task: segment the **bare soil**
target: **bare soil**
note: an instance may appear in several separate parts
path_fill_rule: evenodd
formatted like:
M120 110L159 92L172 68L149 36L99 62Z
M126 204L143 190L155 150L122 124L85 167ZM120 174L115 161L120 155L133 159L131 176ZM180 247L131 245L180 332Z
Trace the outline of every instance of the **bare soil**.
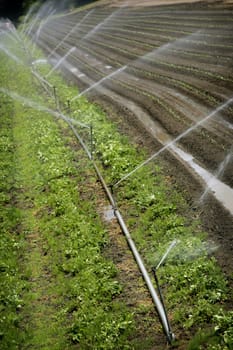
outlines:
M118 126L121 132L128 135L140 147L144 147L150 155L160 149L168 137L173 139L203 119L232 97L233 93L233 1L210 0L206 1L184 1L180 0L158 1L114 1L99 1L93 12L84 20L77 30L72 31L76 23L84 18L88 10L71 13L49 21L41 31L39 43L47 54L57 47L56 52L62 58L73 45L76 49L63 66L67 78L76 83L82 91L101 80L101 85L87 93L90 99L101 106ZM200 220L203 228L219 248L214 254L232 286L232 278L233 266L233 216L210 192L201 203L201 197L207 186L200 177L170 152L166 151L162 153L158 160L162 164L165 175L169 177L174 186L186 198L189 208L185 215L196 220ZM227 155L232 151L233 129L233 104L229 105L179 141L179 146L193 157L198 164L212 174L216 174ZM220 180L233 189L233 156L221 173ZM152 130L155 124L164 132L159 137L155 136L156 130ZM102 79L126 66L122 71L104 80ZM118 244L116 236L111 238L113 246ZM118 262L120 267L124 265L123 260ZM71 67L77 67L77 72L72 71ZM67 34L66 40L62 41Z
M163 130L162 139L175 138L220 106L232 97L233 85L233 19L233 6L230 1L188 1L100 1L92 14L87 17L75 32L71 30L88 12L75 12L48 22L41 32L40 41L41 47L49 52L58 45L56 53L63 57L73 45L78 49L67 58L66 76L77 83L83 90L121 68L127 66L124 70L102 81L99 87L90 91L89 96L107 111L110 118L114 119L123 133L129 134L135 142L145 147L151 155L161 147L161 137L157 139L149 129L150 120ZM160 156L166 173L173 178L174 183L190 203L190 216L195 209L195 215L201 219L203 227L220 246L216 254L223 269L231 275L232 270L233 244L232 240L233 216L209 193L202 204L199 200L206 187L201 178L170 153L166 152ZM186 136L179 140L179 146L192 155L199 165L215 175L228 153L232 151L233 127L233 109L232 104ZM221 174L221 181L233 188L233 162L232 157ZM76 67L80 73L74 74L69 67ZM62 39L70 32L66 40ZM118 5L118 9L111 7Z

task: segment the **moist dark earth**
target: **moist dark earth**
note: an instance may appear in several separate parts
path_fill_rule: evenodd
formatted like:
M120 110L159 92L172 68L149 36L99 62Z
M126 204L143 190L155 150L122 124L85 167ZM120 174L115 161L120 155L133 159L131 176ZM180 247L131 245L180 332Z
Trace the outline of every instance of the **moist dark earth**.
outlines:
M88 92L87 96L105 110L110 119L117 123L121 132L128 135L140 147L145 147L149 156L157 151L165 144L167 139L174 139L193 126L193 130L179 140L178 146L192 156L200 166L216 176L231 189L233 188L233 158L232 154L233 126L233 3L229 1L200 1L190 2L170 1L165 6L164 1L127 2L121 1L110 2L101 1L91 6L46 20L38 35L36 26L30 34L54 64L67 55L60 66L68 79L74 83L83 91L100 80L102 82ZM186 215L192 218L199 218L204 229L219 247L215 254L224 272L231 278L233 262L233 214L222 205L210 191L200 203L200 199L206 187L200 176L168 150L160 154L157 160L162 164L165 174L170 177L174 187L183 194L190 206ZM195 125L212 113L212 117L195 128ZM212 112L224 105L218 113ZM159 136L152 129L158 128ZM224 162L228 155L228 162Z

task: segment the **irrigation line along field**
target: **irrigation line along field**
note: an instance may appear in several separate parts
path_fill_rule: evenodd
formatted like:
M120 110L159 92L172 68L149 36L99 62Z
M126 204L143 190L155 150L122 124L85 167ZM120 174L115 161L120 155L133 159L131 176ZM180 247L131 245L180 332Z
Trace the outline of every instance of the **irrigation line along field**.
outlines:
M71 123L67 121L69 125L85 151L90 160L91 160L98 177L100 181L114 210L114 213L123 232L126 238L128 244L132 252L135 259L144 279L150 293L153 301L155 305L161 322L168 341L171 344L175 337L171 330L170 325L168 321L167 314L164 306L157 294L154 287L149 275L145 267L140 255L132 238L121 214L117 207L117 205L97 165L93 159L91 153L88 149L81 137L77 131Z
M104 179L96 163L93 159L92 154L79 134L70 121L70 118L66 118L67 123L71 128L74 134L77 138L91 161L99 179L106 193L111 205L114 209L114 213L123 232L126 238L128 244L132 252L135 259L144 279L150 293L153 301L155 305L161 322L168 341L170 343L175 339L174 335L171 330L170 325L168 321L167 314L164 306L157 294L154 287L149 275L145 267L141 257L131 236L122 216L113 197L111 192Z
M117 207L117 205L98 167L94 161L91 153L73 125L74 122L80 126L85 127L91 129L91 127L66 116L59 111L54 111L46 107L39 105L32 101L13 92L9 92L7 89L0 88L0 91L23 103L24 103L33 108L38 110L38 109L49 113L54 116L61 118L68 123L72 130L74 134L77 138L85 151L89 159L91 160L98 177L114 210L115 215L124 234L135 259L144 279L156 308L165 333L168 341L170 344L174 339L174 334L172 333L165 309L161 301L156 292L152 282L139 253L131 236L120 212Z

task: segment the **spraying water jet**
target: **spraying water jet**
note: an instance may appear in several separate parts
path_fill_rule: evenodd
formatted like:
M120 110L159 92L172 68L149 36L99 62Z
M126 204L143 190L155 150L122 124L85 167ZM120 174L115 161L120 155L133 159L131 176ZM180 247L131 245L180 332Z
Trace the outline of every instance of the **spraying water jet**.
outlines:
M212 184L216 179L220 179L222 176L226 168L232 159L233 153L233 145L230 150L224 159L220 164L217 171L216 172L210 180L205 190L201 196L199 200L199 204L202 204L204 201L207 195L211 190Z
M47 79L55 69L56 70L61 64L70 54L76 50L76 47L73 47L69 49L69 50L57 63L49 72L46 76Z
M196 123L196 124L189 128L174 139L168 143L146 160L140 164L133 170L124 176L117 182L113 185L113 187L117 187L118 185L124 181L142 167L149 163L163 152L172 146L178 141L203 124L218 113L219 112L227 107L232 103L233 103L233 97L231 97L225 102L216 108L216 109L206 116L201 120Z
M93 85L86 89L82 92L73 98L72 97L71 102L75 100L88 92L93 89L100 85L102 82L108 79L109 79L115 75L125 70L128 66L126 65L113 72L101 79L97 82L93 84Z
M36 110L45 112L50 114L57 118L61 118L67 122L78 125L82 127L90 130L91 129L90 125L85 124L78 121L74 119L68 117L59 111L55 111L50 108L47 107L27 98L27 97L22 96L15 92L11 91L8 90L4 88L0 88L0 92L1 92L15 100L16 100L27 106Z
M170 252L175 246L178 242L179 244L179 240L176 240L176 239L172 241L164 255L163 255L161 259L155 268L155 270L156 272L159 268L164 262Z
M21 64L22 65L25 63L12 53L5 47L0 44L0 50L2 50L6 55L12 59L17 63Z
M68 38L85 20L94 10L93 8L92 10L85 15L80 22L77 23L65 36L56 46L50 53L47 58L49 59L57 50L64 42L64 41L68 39Z

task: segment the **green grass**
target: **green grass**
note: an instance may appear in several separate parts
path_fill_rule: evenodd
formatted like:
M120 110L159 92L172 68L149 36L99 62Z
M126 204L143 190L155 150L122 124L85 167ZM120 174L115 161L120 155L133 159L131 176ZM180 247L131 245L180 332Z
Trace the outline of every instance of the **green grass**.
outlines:
M13 349L14 340L19 344L20 348L69 349L80 347L84 349L128 349L128 336L132 330L133 320L131 312L116 299L122 288L116 278L117 270L111 261L104 258L103 251L108 239L102 224L95 211L95 204L80 198L77 184L84 183L86 174L90 172L91 163L86 162L86 171L80 175L79 162L75 153L67 146L53 117L43 112L32 109L16 101L12 101L4 96L14 107L11 129L14 140L14 177L16 185L16 199L20 214L19 232L24 242L24 247L16 263L20 261L20 268L27 279L27 288L20 293L21 300L14 307L11 318L18 316L16 308L20 308L20 321L17 325L10 318L11 326L23 335L19 340L12 330L12 342L9 338L10 331L5 335L8 339L3 348ZM3 83L8 83L8 88L41 103L47 103L38 93L29 70L19 66L14 67L2 59L4 70ZM3 289L5 293L3 303L6 303L7 295L6 278L4 277ZM19 271L14 272L20 280ZM83 158L82 151L78 157ZM6 306L6 313L10 311Z

